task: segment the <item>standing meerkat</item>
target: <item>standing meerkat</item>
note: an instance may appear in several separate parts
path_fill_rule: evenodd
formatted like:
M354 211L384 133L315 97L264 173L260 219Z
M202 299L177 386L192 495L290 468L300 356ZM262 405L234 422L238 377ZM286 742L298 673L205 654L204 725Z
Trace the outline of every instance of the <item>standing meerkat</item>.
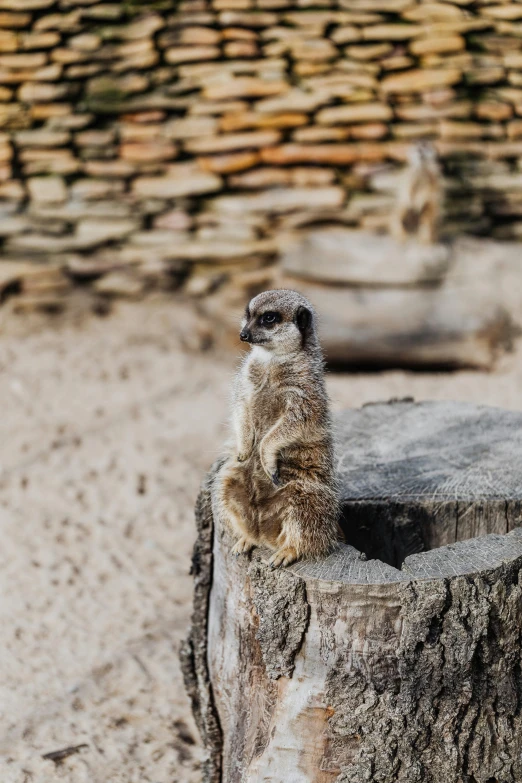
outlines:
M302 557L313 558L327 555L334 547L338 536L339 503L333 464L333 448L330 414L324 378L324 361L317 334L314 311L310 303L297 292L289 290L271 290L257 295L247 306L239 337L252 345L236 376L233 391L232 425L235 437L230 454L217 475L213 493L217 514L238 538L232 551L237 554L249 552L254 545L265 545L275 551L269 562L274 566L287 565Z
M416 235L420 241L428 244L437 242L440 219L443 190L441 170L438 163L436 150L433 145L425 141L416 143L410 150L408 160L409 164L404 173L397 196L397 205L391 220L391 234L400 241L404 241L408 235Z

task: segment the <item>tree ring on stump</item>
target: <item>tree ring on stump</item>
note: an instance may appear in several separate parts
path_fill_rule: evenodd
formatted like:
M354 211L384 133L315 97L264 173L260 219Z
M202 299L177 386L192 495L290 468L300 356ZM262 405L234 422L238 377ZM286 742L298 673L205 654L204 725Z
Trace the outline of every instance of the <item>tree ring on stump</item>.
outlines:
M319 562L301 562L274 572L268 567L269 552L258 548L248 557L232 557L230 534L212 519L212 472L201 493L196 516L200 533L195 552L195 601L191 632L181 654L185 678L207 754L203 780L209 783L441 783L519 783L522 779L522 528L522 413L452 402L430 403L395 402L345 412L336 417L336 449L346 540L330 557Z

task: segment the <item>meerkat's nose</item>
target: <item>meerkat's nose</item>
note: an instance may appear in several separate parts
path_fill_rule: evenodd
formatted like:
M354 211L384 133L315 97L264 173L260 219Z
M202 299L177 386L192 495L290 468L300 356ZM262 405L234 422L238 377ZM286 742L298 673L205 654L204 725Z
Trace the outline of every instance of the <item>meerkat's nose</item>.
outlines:
M249 330L245 328L240 333L240 339L243 341L250 341L251 337L251 334Z

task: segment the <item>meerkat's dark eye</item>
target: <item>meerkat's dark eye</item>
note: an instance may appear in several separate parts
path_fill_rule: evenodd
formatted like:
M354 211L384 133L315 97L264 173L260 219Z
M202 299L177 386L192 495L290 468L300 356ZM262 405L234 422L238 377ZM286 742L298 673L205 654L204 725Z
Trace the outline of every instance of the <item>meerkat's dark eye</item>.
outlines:
M260 316L259 323L263 326L270 326L280 322L281 320L281 315L276 312L270 311L264 313Z

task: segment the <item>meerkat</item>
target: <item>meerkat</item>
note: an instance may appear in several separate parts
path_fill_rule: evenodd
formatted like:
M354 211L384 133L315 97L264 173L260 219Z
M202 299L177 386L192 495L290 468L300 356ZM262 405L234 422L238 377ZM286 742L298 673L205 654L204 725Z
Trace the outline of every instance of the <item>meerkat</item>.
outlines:
M247 553L256 545L265 545L274 551L269 563L274 567L287 565L301 558L316 558L331 553L338 538L339 503L334 470L331 422L324 377L324 361L316 329L316 317L311 304L298 292L280 289L263 292L252 299L246 309L239 339L252 345L236 376L233 389L232 427L234 436L229 455L216 477L214 496L219 517L238 538L232 551L236 554Z
M421 241L427 244L437 242L438 236L443 190L442 175L437 159L437 154L433 145L424 141L416 144L410 149L408 160L409 165L406 169L399 189L396 208L393 214L390 227L392 235L400 241L404 241L409 235L415 235Z

